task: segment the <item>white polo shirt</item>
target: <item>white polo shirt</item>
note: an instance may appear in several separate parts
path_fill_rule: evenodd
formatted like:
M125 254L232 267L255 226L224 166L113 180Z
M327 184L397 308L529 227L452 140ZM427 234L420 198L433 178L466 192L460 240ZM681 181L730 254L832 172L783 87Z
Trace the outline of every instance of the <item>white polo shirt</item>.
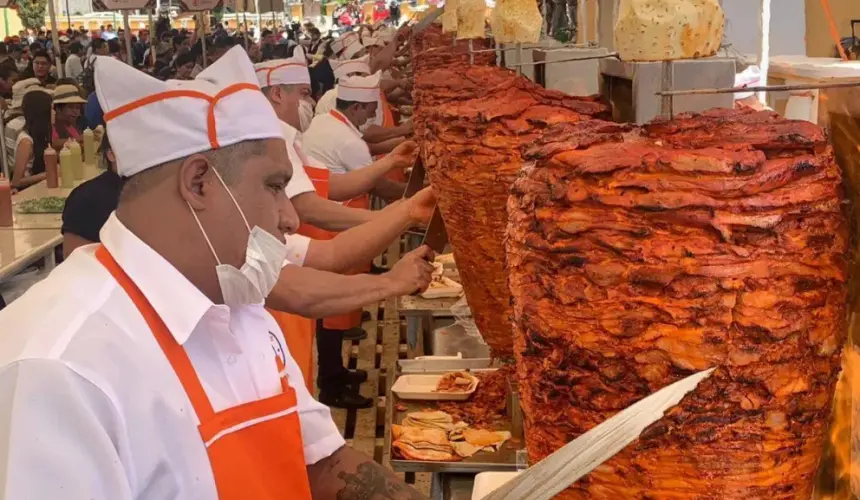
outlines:
M334 174L342 174L368 166L373 161L370 151L359 130L342 115L340 115L346 123L332 115L338 111L334 110L329 113L315 116L310 127L303 135L303 144L306 154L319 160Z
M336 86L325 93L319 100L316 105L315 110L315 115L320 115L325 114L334 109L336 109L337 89Z
M205 447L197 428L198 420L180 382L134 303L94 255L96 244L77 249L69 259L0 314L0 465L0 489L4 498L35 500L74 499L124 500L217 499L216 487ZM112 214L100 233L103 244L141 290L176 339L184 347L216 411L281 393L275 354L283 359L290 384L296 391L306 464L316 463L345 445L327 408L313 400L277 324L260 304L233 309L213 303L173 267L129 230Z
M311 192L316 193L312 182L304 169L304 165L324 167L315 160L301 154L297 148L301 148L301 134L293 126L281 121L282 134L286 144L289 158L293 168L293 175L285 189L286 194L291 200L300 195ZM285 239L287 250L286 263L295 265L302 266L306 258L311 243L311 239L305 236L297 234L285 234Z
M286 187L286 194L291 199L301 194L315 191L313 184L304 169L305 163L302 157L296 149L296 145L298 141L298 130L285 122L281 121L281 129L287 149L289 158L293 169L293 175Z

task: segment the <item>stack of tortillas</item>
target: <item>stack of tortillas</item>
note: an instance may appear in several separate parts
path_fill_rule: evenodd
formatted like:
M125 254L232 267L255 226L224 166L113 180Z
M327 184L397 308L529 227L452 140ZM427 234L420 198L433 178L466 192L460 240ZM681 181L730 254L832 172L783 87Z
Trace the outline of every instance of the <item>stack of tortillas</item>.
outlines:
M457 0L457 39L483 38L485 35L486 13L487 6L484 0Z
M536 0L497 0L489 20L494 38L498 43L535 43L539 41L543 19L537 4Z
M715 54L719 48L723 36L725 17L718 0L621 0L615 30L615 45L621 59L629 61L658 61L707 57Z

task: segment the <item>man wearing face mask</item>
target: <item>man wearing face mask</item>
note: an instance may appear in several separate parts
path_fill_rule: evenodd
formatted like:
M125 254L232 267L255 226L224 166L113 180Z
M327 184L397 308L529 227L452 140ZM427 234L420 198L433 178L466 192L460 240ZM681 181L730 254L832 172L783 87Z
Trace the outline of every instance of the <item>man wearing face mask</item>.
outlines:
M119 174L127 178L117 209L100 231L101 244L80 247L45 280L0 313L0 437L0 457L7 469L0 483L5 498L34 500L95 498L157 500L169 497L229 500L254 499L369 498L377 491L393 492L401 499L421 496L370 459L346 447L326 408L312 400L276 323L261 304L276 283L287 251L282 234L291 233L299 222L284 191L292 173L276 116L258 89L253 67L239 47L189 82L160 82L120 62L102 59L96 67L96 90L113 144Z
M407 201L376 212L344 206L327 198L343 199L365 193L372 189L377 180L393 168L401 168L412 163L412 146L403 155L393 155L365 169L332 176L324 166L302 154L301 140L302 114L313 111L309 100L310 79L302 49L297 47L292 57L260 63L255 66L258 82L280 120L284 137L294 174L286 190L303 223L299 231L304 236L288 236L288 245L297 257L291 257L293 263L322 270L338 272L356 267L382 253L396 236L411 225L428 222L435 200L430 189ZM360 371L348 372L342 365L340 338L324 339L319 340L321 401L330 406L348 408L372 406L373 400L361 396L353 386L363 382L367 375ZM289 348L303 372L310 388L312 383L314 320L274 313L286 335ZM270 305L289 310L305 310L289 303L290 298L309 294L307 288L290 290L289 285L301 286L302 278L289 276L296 271L291 266L284 269L281 278L283 284L269 301ZM355 279L341 276L331 279L331 286L321 287L317 278L314 289L315 303L324 303L333 297L324 295L324 289L338 289L337 296L352 288L345 281ZM365 296L351 294L353 310L370 303ZM356 229L337 235L328 231L340 231L352 227ZM278 301L283 298L288 301L285 305ZM337 312L350 312L349 308ZM374 303L380 297L372 297Z
M303 150L300 132L306 132L314 116L314 105L310 95L310 80L302 48L297 46L292 57L260 63L255 66L260 86L282 122L284 134L293 163L325 170L325 164L311 157L300 158L297 150ZM398 150L384 159L373 163L364 168L329 176L328 171L315 173L316 178L325 173L328 186L326 198L338 202L347 201L373 190L380 179L390 172L407 168L413 163L414 142L401 145ZM336 231L346 229L359 223L368 221L373 216L364 211L356 211L335 203L322 203L319 196L305 196L311 189L311 183L305 173L296 171L288 191L301 220L327 230ZM291 187L302 192L291 192Z
M315 116L310 127L304 135L303 145L307 154L323 163L334 175L347 173L365 168L373 163L371 152L360 131L361 127L375 117L378 109L380 72L369 76L352 76L339 79L336 89L337 95L335 108L326 113ZM406 185L383 178L374 187L372 193L391 201L401 196ZM353 202L352 206L362 207L366 201L364 197Z
M391 80L381 79L376 116L360 127L362 137L367 144L372 155L380 155L390 153L413 133L413 127L411 122L395 125L393 116L385 96L387 92L400 88L401 82ZM335 78L338 82L342 78L370 75L370 56L364 56L356 59L336 61L331 62ZM335 108L337 96L337 88L333 88L321 97L315 108L315 115L327 114Z

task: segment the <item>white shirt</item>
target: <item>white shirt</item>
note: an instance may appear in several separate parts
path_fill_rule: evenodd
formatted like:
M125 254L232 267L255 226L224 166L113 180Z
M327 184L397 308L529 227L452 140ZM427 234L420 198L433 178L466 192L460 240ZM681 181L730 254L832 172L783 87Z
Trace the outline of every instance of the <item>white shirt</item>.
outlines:
M65 76L77 80L79 76L84 72L82 62L80 57L75 54L68 55L65 65Z
M344 122L327 113L315 116L309 128L303 135L303 145L307 154L318 159L333 173L345 173L366 167L373 161L370 151L359 130L343 116Z
M116 500L217 499L216 488L194 410L173 370L139 311L119 284L94 256L96 244L80 248L46 278L0 313L0 465L0 491L4 498L33 500L74 499ZM306 463L314 464L345 445L326 407L313 400L277 324L261 305L232 308L214 304L174 268L112 215L100 232L102 242L141 290L176 339L184 347L216 411L281 393L275 355L282 356L290 385L295 389Z
M285 189L286 194L291 200L302 194L310 192L315 193L315 189L304 168L305 161L310 165L325 168L313 159L300 154L296 147L300 148L301 136L297 129L286 123L281 121L282 134L285 141L289 157L293 170L293 174ZM285 238L287 249L286 263L302 266L306 258L310 245L311 239L305 236L297 234L285 234Z
M326 114L330 111L336 109L337 89L336 87L326 92L319 100L316 105L315 110L315 115L319 115Z

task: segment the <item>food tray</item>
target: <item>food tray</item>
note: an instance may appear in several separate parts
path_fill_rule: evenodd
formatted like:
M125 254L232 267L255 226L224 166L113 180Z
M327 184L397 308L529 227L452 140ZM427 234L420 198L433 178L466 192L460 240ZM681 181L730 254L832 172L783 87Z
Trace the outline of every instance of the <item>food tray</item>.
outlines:
M480 500L482 499L518 475L521 472L483 472L476 475L474 479L474 483L471 500Z
M407 374L398 377L391 389L398 398L405 400L450 401L466 401L475 391L479 381L475 378L470 390L462 392L437 392L436 387L445 374Z

